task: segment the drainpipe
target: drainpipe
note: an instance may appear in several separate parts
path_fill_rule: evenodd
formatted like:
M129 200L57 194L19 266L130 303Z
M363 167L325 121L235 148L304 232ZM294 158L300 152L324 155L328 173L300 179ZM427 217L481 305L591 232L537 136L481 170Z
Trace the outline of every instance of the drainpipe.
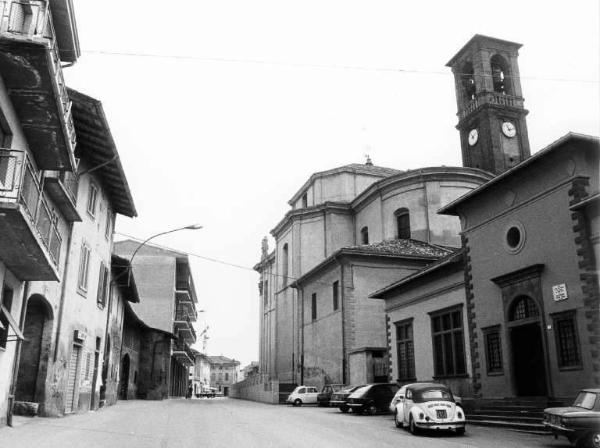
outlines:
M66 285L68 276L68 272L70 265L70 260L71 246L73 230L73 224L72 221L69 225L69 229L67 241L67 249L65 259L65 263L63 272L63 276L61 288L61 294L59 303L59 307L57 319L57 327L55 339L55 344L53 356L53 362L56 363L57 359L57 355L62 325L62 318L64 310L64 306L66 293Z
M17 339L16 343L15 354L13 362L13 372L10 387L8 400L7 421L7 425L12 427L13 406L15 399L15 392L18 374L21 350L23 340ZM26 318L27 298L29 291L30 282L25 280L22 297L22 305L19 324L21 330L24 330L25 318Z
M342 333L341 331L342 343L342 383L347 385L347 377L346 354L346 345L345 322L345 289L346 289L344 281L344 269L342 264L338 258L334 256L334 260L337 262L340 267L340 293L341 321L342 319L341 325Z

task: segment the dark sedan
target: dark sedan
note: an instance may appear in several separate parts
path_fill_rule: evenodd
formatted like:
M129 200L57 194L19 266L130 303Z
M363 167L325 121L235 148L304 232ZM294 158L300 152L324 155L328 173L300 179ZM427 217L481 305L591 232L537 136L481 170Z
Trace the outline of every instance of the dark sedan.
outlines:
M568 407L564 407L548 408L544 410L544 425L553 432L556 438L559 435L565 436L570 442L578 447L600 448L600 389L584 389L577 396L572 406Z
M354 413L362 414L366 412L373 415L379 412L389 412L389 405L399 388L398 384L388 383L377 383L367 385L360 388L353 392L348 398L347 403Z
M320 393L318 394L317 399L318 406L325 407L330 406L330 401L333 394L340 391L344 388L344 384L330 384L324 386Z
M365 385L359 385L357 386L351 386L347 388L334 393L332 395L329 402L329 407L338 407L341 411L345 413L349 411L349 407L347 403L347 400L350 394L357 390L359 388Z

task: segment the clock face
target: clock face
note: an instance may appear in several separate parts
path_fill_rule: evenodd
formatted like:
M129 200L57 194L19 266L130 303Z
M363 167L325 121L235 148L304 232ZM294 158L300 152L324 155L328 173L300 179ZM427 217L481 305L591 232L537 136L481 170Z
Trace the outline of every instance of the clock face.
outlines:
M504 135L510 138L514 137L516 134L516 129L515 125L511 122L507 121L502 123L502 131Z
M477 129L473 129L469 132L468 137L468 142L470 146L472 146L476 144L478 140L478 131Z

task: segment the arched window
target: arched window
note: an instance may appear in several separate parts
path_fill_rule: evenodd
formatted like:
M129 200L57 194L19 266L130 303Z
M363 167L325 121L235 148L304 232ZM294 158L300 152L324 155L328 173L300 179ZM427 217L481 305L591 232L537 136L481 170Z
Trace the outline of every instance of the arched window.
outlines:
M369 244L369 238L368 227L366 226L362 228L360 232L361 234L361 244Z
M533 299L526 296L522 296L515 299L512 304L509 310L509 321L513 321L525 319L539 316L539 312L538 308Z
M510 87L508 65L504 59L499 55L494 55L491 59L491 66L493 86L494 91L498 93L505 94L511 94Z
M410 217L409 210L405 208L401 208L396 210L394 214L396 218L397 230L398 239L407 239L411 238Z
M283 247L282 254L282 277L283 287L287 286L288 274L289 255L288 250L288 245L286 242Z
M460 77L464 94L467 100L475 99L476 89L475 78L473 66L471 62L468 62L463 68L461 72Z

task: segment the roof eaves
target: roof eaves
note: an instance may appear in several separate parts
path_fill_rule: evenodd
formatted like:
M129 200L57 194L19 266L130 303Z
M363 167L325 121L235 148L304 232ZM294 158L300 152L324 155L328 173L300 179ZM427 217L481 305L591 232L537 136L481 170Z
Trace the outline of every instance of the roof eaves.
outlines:
M600 138L584 134L569 132L531 156L508 170L502 173L483 184L444 206L438 210L437 214L457 215L456 207L466 202L483 191L502 181L516 172L522 170L546 155L556 150L568 142L578 140L585 143L599 145L600 143Z
M463 251L462 249L455 252L451 253L445 257L439 259L431 264L416 272L373 293L368 296L370 298L381 299L383 295L394 290L396 290L411 283L416 280L426 276L441 269L442 268L452 264L462 263Z

